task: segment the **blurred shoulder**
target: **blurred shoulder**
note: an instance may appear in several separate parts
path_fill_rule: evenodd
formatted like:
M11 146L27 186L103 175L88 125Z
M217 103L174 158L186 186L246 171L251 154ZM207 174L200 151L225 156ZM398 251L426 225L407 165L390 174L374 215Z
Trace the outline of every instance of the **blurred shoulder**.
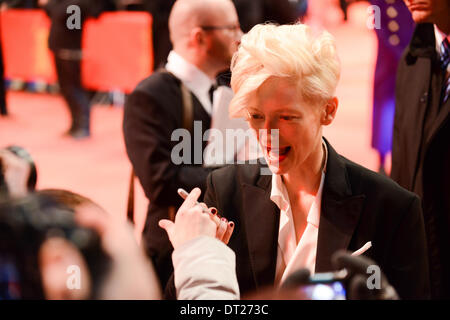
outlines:
M160 93L172 88L176 88L179 87L180 83L179 79L178 79L169 73L161 70L157 70L149 76L141 81L134 90L133 92L155 93Z

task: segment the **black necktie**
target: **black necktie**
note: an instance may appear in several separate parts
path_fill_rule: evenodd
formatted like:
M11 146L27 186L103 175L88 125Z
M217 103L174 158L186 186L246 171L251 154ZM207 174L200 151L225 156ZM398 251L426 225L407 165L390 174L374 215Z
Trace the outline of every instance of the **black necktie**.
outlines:
M215 84L213 84L210 88L208 92L210 101L211 102L211 106L213 106L213 96L214 92L217 88L217 85Z

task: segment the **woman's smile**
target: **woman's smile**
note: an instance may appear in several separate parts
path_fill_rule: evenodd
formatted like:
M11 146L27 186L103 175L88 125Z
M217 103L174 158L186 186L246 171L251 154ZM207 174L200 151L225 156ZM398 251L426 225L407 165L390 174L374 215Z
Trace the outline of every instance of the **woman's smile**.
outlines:
M276 162L280 163L287 158L292 148L291 146L286 146L277 148L273 146L266 146L264 149L268 158L271 162Z

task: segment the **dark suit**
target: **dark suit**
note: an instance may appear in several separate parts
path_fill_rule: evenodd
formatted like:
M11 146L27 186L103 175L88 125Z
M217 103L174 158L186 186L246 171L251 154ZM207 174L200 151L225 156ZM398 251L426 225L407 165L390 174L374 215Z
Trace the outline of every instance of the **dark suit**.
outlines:
M392 170L391 177L403 187L418 194L422 199L425 225L427 235L432 293L433 297L450 298L450 161L450 99L445 104L439 103L444 81L445 72L441 69L436 51L434 29L432 24L419 24L416 28L414 35L399 64L396 86L396 109L394 122L392 162Z
M143 234L143 243L148 255L152 258L163 288L172 272L171 254L173 249L168 239L166 232L158 226L158 220L169 217L168 210L170 206L179 207L183 201L177 193L178 187L189 191L198 186L204 192L206 188L206 177L212 169L208 168L203 168L201 164L185 164L175 165L171 158L172 149L180 142L170 140L174 130L183 128L183 108L180 84L180 80L168 73L158 71L141 82L126 100L124 115L123 126L126 149L135 172L144 190L146 196L150 201ZM210 129L211 119L209 115L195 96L191 94L193 101L193 121L202 121L202 130ZM191 147L191 159L194 159L194 142ZM202 155L207 142L202 142L201 150Z
M315 272L326 272L334 269L331 262L331 256L339 249L355 251L371 240L373 245L365 254L370 258L375 260L403 299L427 298L429 294L428 269L424 226L419 197L403 189L390 180L358 165L337 154L335 150L328 144L328 158L322 197ZM271 175L260 175L260 165L235 165L214 171L209 177L205 201L207 205L216 207L219 213L235 223L235 229L228 245L236 252L237 277L242 295L273 283L275 278L280 211L270 199L271 187Z

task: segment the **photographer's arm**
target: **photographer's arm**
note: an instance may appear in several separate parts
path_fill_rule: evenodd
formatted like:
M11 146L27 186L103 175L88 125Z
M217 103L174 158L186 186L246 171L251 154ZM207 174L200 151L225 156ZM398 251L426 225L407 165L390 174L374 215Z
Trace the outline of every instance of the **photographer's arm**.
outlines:
M174 280L177 293L177 299L181 300L222 299L239 299L239 288L235 271L235 253L220 240L219 229L212 218L212 214L204 210L201 205L195 204L200 194L200 190L196 187L189 195L177 213L175 223L168 220L161 220L159 224L167 232L174 249L172 257L174 268Z

